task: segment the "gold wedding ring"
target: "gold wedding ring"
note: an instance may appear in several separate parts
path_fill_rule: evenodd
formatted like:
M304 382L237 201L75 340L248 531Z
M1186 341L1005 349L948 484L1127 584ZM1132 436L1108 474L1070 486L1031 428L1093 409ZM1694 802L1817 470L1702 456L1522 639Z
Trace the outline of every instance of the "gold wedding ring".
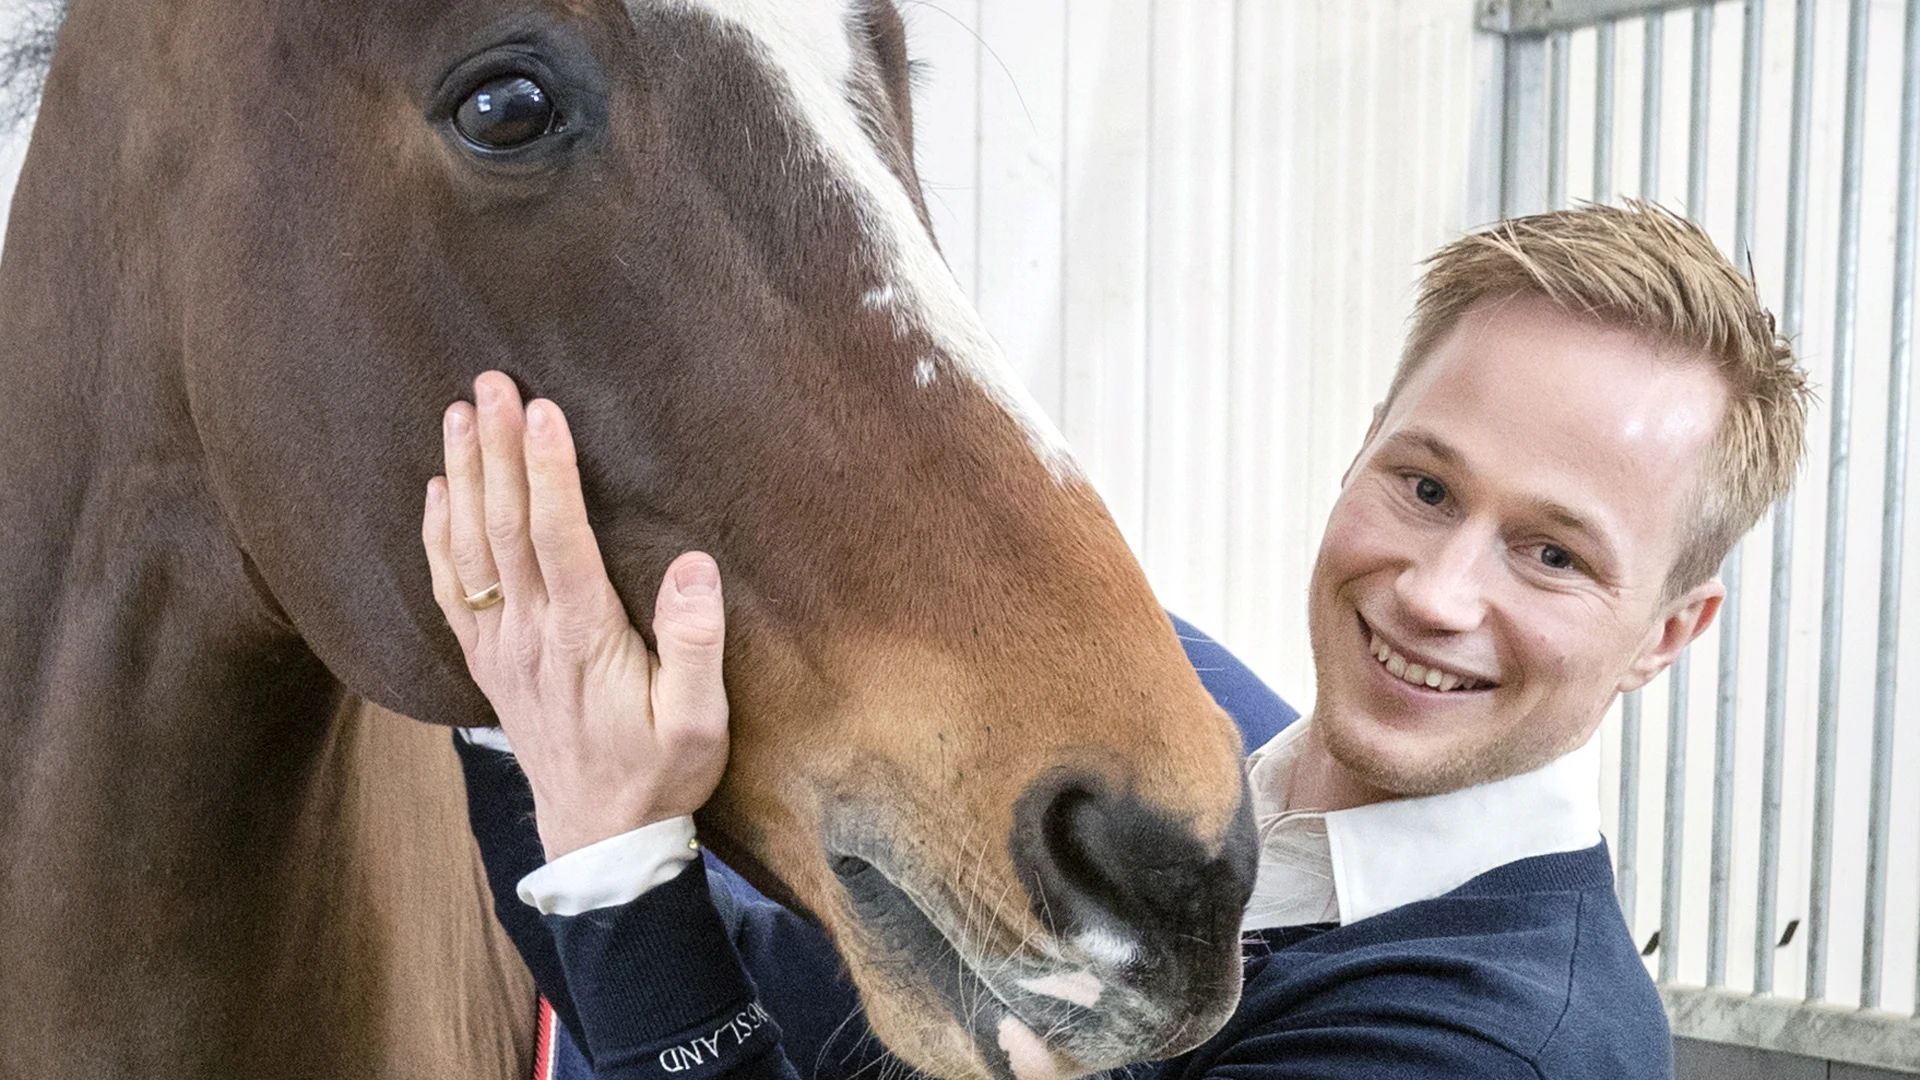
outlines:
M500 582L495 583L484 589L464 596L463 601L470 610L479 611L487 609L502 603L503 595Z

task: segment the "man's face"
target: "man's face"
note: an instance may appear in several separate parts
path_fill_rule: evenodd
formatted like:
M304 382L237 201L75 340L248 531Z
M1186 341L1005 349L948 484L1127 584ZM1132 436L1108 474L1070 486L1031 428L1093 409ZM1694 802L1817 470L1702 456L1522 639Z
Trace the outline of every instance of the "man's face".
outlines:
M1617 693L1646 683L1711 621L1722 591L1714 581L1672 598L1662 588L1680 549L1692 496L1727 400L1723 380L1705 359L1663 352L1640 336L1578 320L1541 299L1520 298L1477 306L1442 340L1383 415L1346 477L1321 546L1310 591L1310 621L1319 692L1313 725L1337 761L1384 796L1440 793L1531 770L1587 741Z

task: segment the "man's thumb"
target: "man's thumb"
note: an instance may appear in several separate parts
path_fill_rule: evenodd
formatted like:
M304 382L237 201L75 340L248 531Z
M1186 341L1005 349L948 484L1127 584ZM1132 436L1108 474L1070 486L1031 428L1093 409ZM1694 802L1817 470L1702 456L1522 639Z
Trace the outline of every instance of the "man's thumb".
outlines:
M723 732L728 709L722 676L722 651L725 635L725 615L718 567L710 555L688 551L669 565L658 598L653 626L660 663L655 690L655 724L706 726L717 723Z

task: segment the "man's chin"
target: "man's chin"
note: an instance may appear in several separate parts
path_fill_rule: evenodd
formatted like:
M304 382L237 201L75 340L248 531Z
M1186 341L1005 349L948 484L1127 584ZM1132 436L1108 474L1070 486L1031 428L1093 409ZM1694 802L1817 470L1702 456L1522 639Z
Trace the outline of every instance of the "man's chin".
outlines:
M1360 783L1393 797L1416 797L1448 793L1512 774L1502 770L1509 764L1494 748L1463 746L1457 732L1411 731L1364 714L1334 711L1326 715L1316 712L1313 723L1329 755Z
M1506 731L1497 736L1472 738L1453 724L1429 729L1408 729L1356 710L1317 710L1312 723L1330 756L1355 779L1392 797L1414 797L1444 794L1534 771L1584 744L1591 733L1568 732L1557 742L1526 738L1526 731Z

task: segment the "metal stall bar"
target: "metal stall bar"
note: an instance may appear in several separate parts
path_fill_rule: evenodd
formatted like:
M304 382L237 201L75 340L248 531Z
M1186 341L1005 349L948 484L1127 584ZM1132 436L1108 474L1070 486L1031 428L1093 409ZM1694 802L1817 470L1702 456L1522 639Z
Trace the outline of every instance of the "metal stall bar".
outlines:
M1616 865L1616 890L1630 937L1635 932L1638 885L1637 847L1642 718L1640 692L1634 691L1623 695L1620 755L1620 784L1618 838L1619 842Z
M1656 200L1659 180L1664 16L1655 12L1644 19L1643 80L1639 194L1642 199ZM1639 690L1628 694L1623 702L1621 835L1624 848L1630 843L1629 823L1638 828L1638 781L1642 727L1642 702ZM1678 956L1669 916L1665 889L1663 885L1661 925L1662 970L1668 964L1667 956ZM1671 669L1670 679L1684 678L1685 667L1684 658ZM1669 792L1671 797L1673 768L1669 763ZM1630 742L1632 750L1630 759L1627 750Z
M1644 17L1644 28L1641 159L1638 196L1649 201L1657 201L1660 172L1661 101L1663 90L1663 67L1664 14L1655 13Z
M1869 0L1851 0L1842 165L1836 320L1830 387L1829 465L1823 578L1821 652L1817 722L1815 794L1807 967L1807 1000L1825 999L1830 929L1832 830L1838 717L1847 496L1850 465L1851 406L1861 200Z
M1672 981L1678 977L1682 912L1685 833L1685 790L1690 682L1690 655L1683 651L1668 670L1667 765L1662 874L1661 937L1659 972L1662 981ZM1696 222L1704 219L1710 92L1712 3L1704 3L1694 7L1690 89L1687 212ZM1664 17L1657 14L1649 16L1648 56L1656 55L1654 25ZM1657 183L1657 166L1652 176Z
M1688 654L1682 651L1669 668L1668 736L1662 878L1659 978L1663 981L1675 981L1678 971L1684 837L1684 805L1686 762L1687 699L1690 663Z
M1563 30L1549 36L1549 83L1547 173L1547 200L1549 209L1558 210L1567 206L1567 135L1569 103L1569 34Z
M1595 29L1595 108L1592 187L1591 199L1595 203L1606 203L1612 199L1614 177L1613 154L1613 133L1615 102L1615 23L1605 22Z
M1690 85L1688 181L1686 209L1689 218L1705 227L1705 195L1708 177L1708 144L1710 107L1713 10L1714 3L1700 3L1692 12L1691 68Z
M1785 736L1794 514L1794 498L1790 492L1773 507L1768 654L1754 960L1756 995L1774 991L1774 959L1780 933L1777 916L1782 780ZM1788 169L1788 190L1781 309L1783 335L1791 341L1799 341L1804 311L1805 250L1816 0L1797 0Z
M1713 829L1711 838L1707 986L1725 985L1729 928L1738 702L1738 685L1744 540L1734 545L1720 571L1726 594L1721 611L1716 709ZM1757 173L1758 106L1764 14L1762 0L1746 0L1743 15L1742 77L1737 157L1733 257L1738 266L1751 266L1750 253Z
M1738 268L1751 269L1751 253L1757 197L1760 98L1765 24L1764 0L1745 0L1743 17L1742 75L1737 160L1733 257Z
M1547 193L1542 186L1546 173L1540 166L1548 151L1542 139L1547 102L1546 41L1538 37L1508 37L1504 49L1504 84L1500 216L1513 217L1546 209Z
M1916 235L1916 201L1920 201L1920 0L1907 0L1893 286L1893 307L1889 372L1885 478L1883 499L1881 568L1868 835L1868 872L1862 960L1861 1004L1865 1008L1879 1008L1886 943L1884 938L1892 790L1892 771L1906 479Z
M1639 705L1637 693L1627 695L1622 707L1621 767L1616 862L1616 891L1630 937L1634 929L1634 901L1637 888L1636 850L1637 804ZM1594 145L1591 200L1596 203L1607 203L1613 198L1614 173L1613 160L1615 100L1615 24L1607 21L1596 28Z

